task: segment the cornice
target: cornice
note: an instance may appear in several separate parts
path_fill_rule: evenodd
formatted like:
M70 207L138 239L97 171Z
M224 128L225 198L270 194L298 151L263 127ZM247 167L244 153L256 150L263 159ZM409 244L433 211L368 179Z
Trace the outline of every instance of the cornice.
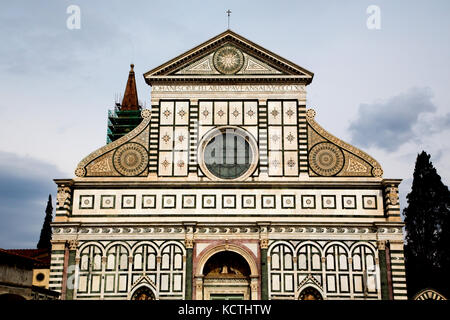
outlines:
M302 84L306 85L309 84L309 78L304 76L276 75L251 75L239 76L219 75L211 76L201 75L195 76L191 75L187 76L184 75L180 76L159 76L146 79L147 84L151 86L154 84L162 85L160 84L196 84L194 85L203 84L219 84L223 85L230 84L236 85L241 84L252 84L257 85L262 83L291 84Z
M91 188L109 188L114 189L119 188L134 189L132 188L179 189L211 189L216 188L233 189L237 188L244 189L264 189L268 188L281 189L289 189L318 188L322 189L331 188L336 189L377 188L381 189L386 184L385 181L394 181L399 184L400 179L363 178L350 180L345 178L339 178L333 177L333 179L315 178L311 178L306 181L269 181L265 182L241 181L232 182L222 181L171 181L167 180L155 181L150 181L146 178L128 178L124 177L107 179L103 178L96 178L92 178L60 179L53 180L58 184L64 183L74 187L82 189Z
M308 85L311 82L314 75L313 73L278 55L237 34L230 30L228 30L212 38L180 55L157 67L147 72L143 75L146 82L150 85L157 78L161 76L168 77L168 75L176 70L184 67L191 63L195 60L204 56L222 44L230 41L245 51L250 52L259 57L269 64L275 66L280 69L289 74L295 74L299 75L301 73L305 74L304 78ZM222 78L221 76L217 76L215 77Z

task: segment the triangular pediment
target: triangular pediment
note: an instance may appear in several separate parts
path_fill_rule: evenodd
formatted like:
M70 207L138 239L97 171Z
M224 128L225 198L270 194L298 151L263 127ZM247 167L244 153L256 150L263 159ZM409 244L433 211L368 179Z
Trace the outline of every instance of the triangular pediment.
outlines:
M209 80L231 78L235 80L258 77L266 79L273 78L310 83L313 77L313 73L287 60L264 48L237 34L230 30L227 30L219 35L184 53L154 69L144 74L147 83L150 84L154 81L186 80L193 81L197 79L208 78Z
M242 52L242 61L238 71L235 72L236 75L282 75L287 73L274 67L273 67L259 59L250 55L246 52ZM204 57L173 73L173 75L219 75L224 74L216 67L215 60L216 51L209 54ZM221 47L228 47L232 44L226 44Z

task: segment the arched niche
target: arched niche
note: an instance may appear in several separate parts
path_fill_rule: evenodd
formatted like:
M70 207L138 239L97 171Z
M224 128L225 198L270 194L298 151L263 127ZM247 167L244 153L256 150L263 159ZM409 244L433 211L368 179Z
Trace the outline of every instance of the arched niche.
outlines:
M244 299L258 300L259 278L259 273L257 264L254 257L245 249L233 244L225 244L211 248L204 253L198 261L195 274L196 300L208 300L215 296L225 295L225 293L237 297L242 295Z

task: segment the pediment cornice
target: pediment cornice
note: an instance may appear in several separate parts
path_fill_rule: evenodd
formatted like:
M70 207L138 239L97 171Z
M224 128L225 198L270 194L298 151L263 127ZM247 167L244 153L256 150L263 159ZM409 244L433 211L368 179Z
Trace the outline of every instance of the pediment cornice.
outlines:
M312 81L313 73L278 55L254 43L230 30L228 30L157 67L144 74L145 81L150 85L154 82L196 82L200 81L211 82L253 82L266 81L268 80L287 83L303 83L308 84ZM246 58L255 59L267 68L274 72L261 72L261 74L255 74L243 73L230 75L226 74L217 74L217 72L212 72L212 74L192 74L188 75L181 71L185 68L191 65L196 66L200 61L225 45L231 45L237 48L243 52Z

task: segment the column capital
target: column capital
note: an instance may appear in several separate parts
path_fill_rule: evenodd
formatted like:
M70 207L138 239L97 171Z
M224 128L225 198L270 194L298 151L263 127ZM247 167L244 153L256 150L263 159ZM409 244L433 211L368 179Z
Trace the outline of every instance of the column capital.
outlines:
M76 251L79 244L79 241L77 240L70 240L66 243L68 243L69 250L74 251L75 249Z
M377 242L377 246L378 250L386 250L386 240L378 240Z
M263 239L260 239L260 248L263 249L268 249L268 247L269 239L265 238L261 238Z
M194 239L190 238L186 238L185 241L185 248L188 249L192 249L194 244Z

